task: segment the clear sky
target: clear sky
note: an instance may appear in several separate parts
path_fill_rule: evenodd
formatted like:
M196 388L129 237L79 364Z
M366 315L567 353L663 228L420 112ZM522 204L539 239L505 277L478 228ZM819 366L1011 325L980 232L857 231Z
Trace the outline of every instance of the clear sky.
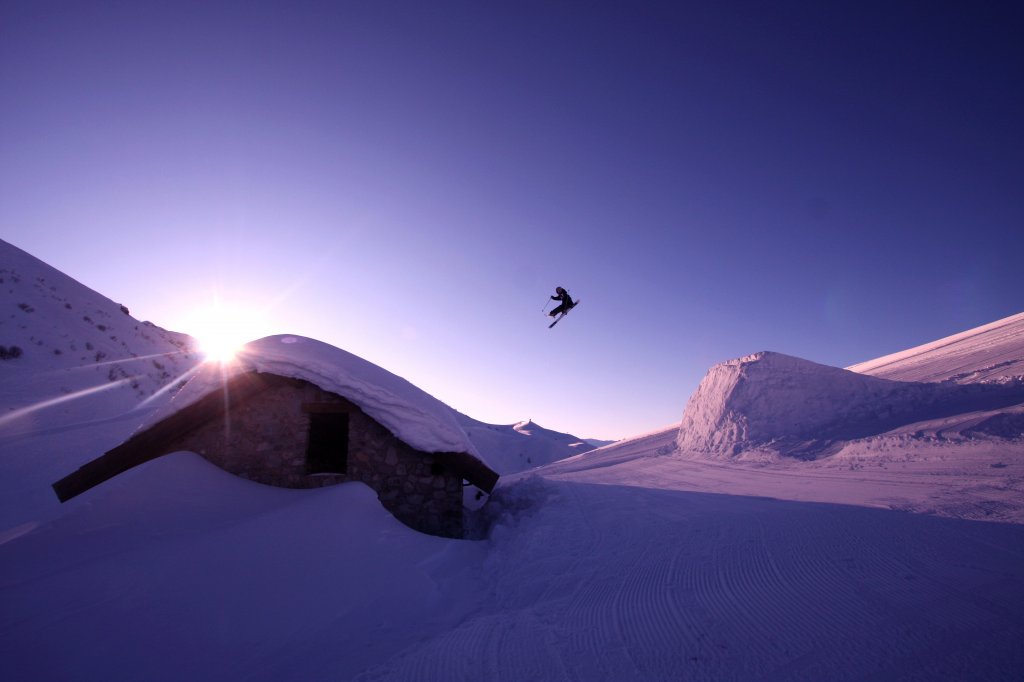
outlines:
M332 343L395 372L470 416L496 424L527 419L584 437L620 438L678 421L688 397L712 363L768 349L842 367L1024 311L1024 9L1012 2L389 2L7 2L0 3L0 236L161 326L199 335L215 306L252 336L293 332ZM557 284L583 302L552 331L540 311Z

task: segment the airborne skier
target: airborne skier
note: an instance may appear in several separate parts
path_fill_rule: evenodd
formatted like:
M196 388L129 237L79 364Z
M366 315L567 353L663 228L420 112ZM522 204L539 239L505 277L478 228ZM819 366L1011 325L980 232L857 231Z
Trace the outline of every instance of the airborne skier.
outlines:
M561 304L552 310L549 314L549 316L553 317L566 312L573 307L575 304L569 295L566 289L558 285L555 290L557 295L549 297L553 300L561 301Z
M555 319L548 328L552 327L573 308L580 302L578 300L574 302L567 290L560 286L555 288L556 295L549 297L553 300L560 301L559 305L547 314Z

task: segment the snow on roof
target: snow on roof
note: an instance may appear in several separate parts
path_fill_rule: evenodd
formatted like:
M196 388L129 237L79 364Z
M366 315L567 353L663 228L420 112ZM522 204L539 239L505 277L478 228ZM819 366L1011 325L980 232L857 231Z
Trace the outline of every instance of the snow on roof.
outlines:
M156 411L140 428L140 432L217 390L228 380L247 372L268 373L307 381L326 391L345 397L407 444L424 452L448 452L467 453L483 461L456 420L454 410L401 377L348 352L317 340L293 335L277 335L249 342L230 363L208 363L202 366L167 406Z

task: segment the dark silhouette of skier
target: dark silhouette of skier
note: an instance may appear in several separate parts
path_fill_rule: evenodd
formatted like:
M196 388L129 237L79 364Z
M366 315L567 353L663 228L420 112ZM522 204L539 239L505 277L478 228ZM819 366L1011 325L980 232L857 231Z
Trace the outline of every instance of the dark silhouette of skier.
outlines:
M562 287L558 286L555 290L557 295L549 297L553 300L561 301L560 305L553 309L548 316L555 317L560 314L565 313L575 306L575 304L566 290Z

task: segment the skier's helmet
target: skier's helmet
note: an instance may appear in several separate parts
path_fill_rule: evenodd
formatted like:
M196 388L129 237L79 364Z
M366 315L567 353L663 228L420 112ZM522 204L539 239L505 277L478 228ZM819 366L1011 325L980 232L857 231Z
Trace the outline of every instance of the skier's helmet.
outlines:
M561 286L557 286L556 289L556 293L563 294L563 295L567 293L565 289Z

